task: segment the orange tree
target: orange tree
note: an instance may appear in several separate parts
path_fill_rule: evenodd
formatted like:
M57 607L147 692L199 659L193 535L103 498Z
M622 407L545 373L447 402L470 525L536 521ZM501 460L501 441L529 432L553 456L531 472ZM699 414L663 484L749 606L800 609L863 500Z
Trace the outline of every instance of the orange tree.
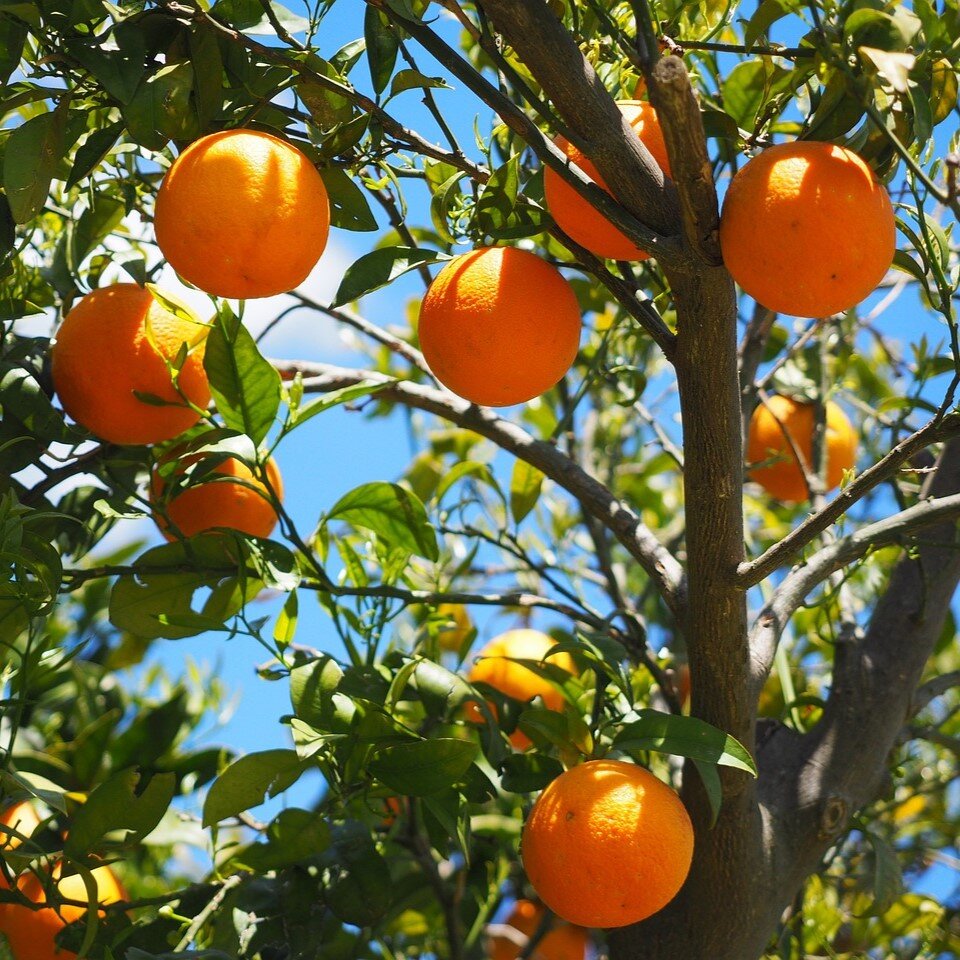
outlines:
M4 914L20 927L60 911L55 943L91 957L477 957L505 938L527 957L554 921L542 910L534 931L493 922L536 894L521 866L520 829L540 791L584 762L640 764L679 791L693 831L692 866L678 895L644 920L590 934L613 959L957 955L956 889L916 885L956 838L959 667L952 600L960 573L960 415L955 243L958 14L956 1L686 0L316 0L288 9L270 0L0 0L0 152L0 477L3 802L35 811L0 852ZM192 281L272 293L303 277L327 240L325 194L334 231L379 232L328 303L294 293L298 307L350 330L368 359L358 367L264 357L235 302L213 298L203 343L157 341L151 324L195 329L196 318L152 284L130 322L76 339L51 380L49 337L27 335L22 319L43 312L57 325L90 292L120 282L151 285L166 259ZM407 470L312 507L315 523L298 530L269 457L308 420L347 403L358 421L413 411L418 450ZM193 735L222 692L192 667L178 679L149 664L158 645L207 631L256 636L271 652L261 676L289 687L291 747L243 756L199 744ZM554 909L603 904L659 875L681 882L690 847L655 822L668 808L638 792L598 803L578 792L577 809L614 811L604 837L643 822L643 856L618 855L613 876L570 810L549 822L578 849L545 841ZM553 654L514 665L535 679L527 699L496 688L497 670L471 673L474 626L493 607L550 627ZM436 377L416 335L420 293L388 316L368 315L366 295L391 283L430 282L444 268L430 314ZM328 784L321 801L262 822L249 812L316 769ZM169 541L151 548L99 545L118 518L154 516ZM297 637L298 610L318 600L345 647L339 659ZM133 447L112 426L136 424L187 426ZM97 907L96 869L116 872L126 899ZM563 230L588 242L609 234L633 259L604 260ZM190 844L213 857L204 878L184 870L182 852ZM325 29L347 17L356 39L335 50ZM501 413L460 397L448 387L514 403ZM568 283L583 324L575 358L571 345ZM498 246L524 250L449 264L454 255ZM284 600L268 618L249 602L266 591ZM186 160L157 207L158 189L177 155ZM463 113L477 114L476 136L458 138Z

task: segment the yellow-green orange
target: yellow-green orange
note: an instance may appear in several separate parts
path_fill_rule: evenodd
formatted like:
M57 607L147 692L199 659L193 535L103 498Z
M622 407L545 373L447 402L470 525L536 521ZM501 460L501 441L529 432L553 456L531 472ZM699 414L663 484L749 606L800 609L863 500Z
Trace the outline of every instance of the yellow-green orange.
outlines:
M172 439L197 422L211 398L203 363L203 348L209 327L190 314L178 315L165 308L148 289L124 282L96 290L79 300L58 328L51 355L54 388L66 413L100 439L119 444L150 444ZM169 365L177 359L185 343L189 349L175 382ZM159 398L164 404L150 403L141 396Z
M635 923L659 911L671 901L685 881L692 860L694 840L690 818L677 793L644 768L618 760L594 760L579 765L558 776L540 794L524 826L521 845L522 862L533 888L548 907L565 920L586 927L613 928Z
M471 620L465 606L461 604L443 603L438 606L437 614L446 618L447 623L440 628L438 635L439 644L442 649L449 652L459 652L472 628Z
M431 284L423 300L419 319L419 337L423 354L438 379L455 394L476 404L507 406L530 400L554 386L570 368L578 352L581 321L579 306L572 288L556 268L533 254L513 247L478 248L447 263Z
M305 280L326 247L330 222L329 200L322 178L308 158L296 147L273 135L257 130L240 129L217 132L195 141L180 154L164 178L156 203L155 228L157 243L170 264L185 279L210 294L240 299L266 297L289 291Z

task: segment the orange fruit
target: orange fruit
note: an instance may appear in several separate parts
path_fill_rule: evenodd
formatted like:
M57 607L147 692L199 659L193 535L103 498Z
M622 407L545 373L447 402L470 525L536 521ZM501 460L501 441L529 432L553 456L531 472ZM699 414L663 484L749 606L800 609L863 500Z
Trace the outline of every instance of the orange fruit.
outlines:
M589 942L589 934L584 928L567 923L555 923L541 938L531 954L531 960L584 960ZM539 928L544 912L543 906L528 900L518 900L505 924L516 929L527 938L531 937ZM516 960L524 946L521 938L514 939L504 936L495 936L490 938L488 951L490 960Z
M12 805L0 814L0 851L12 851L21 845L22 840L2 827L9 827L16 831L20 836L30 837L42 821L32 803L28 801L22 801ZM0 876L0 883L2 883L2 876Z
M437 614L447 618L448 624L441 628L438 635L439 644L442 650L455 653L459 652L472 628L471 621L465 605L450 603L442 603L437 608Z
M734 177L725 196L720 227L720 241L727 268L746 293L770 310L801 317L824 317L852 308L875 289L891 265L895 251L895 218L890 198L869 167L857 154L843 147L824 142L796 141L772 146L747 162Z
M55 939L58 933L68 924L84 917L87 911L84 907L65 904L57 910L53 906L37 910L15 903L0 903L0 933L6 936L15 960L70 960L77 955L67 950L58 950ZM103 866L92 871L97 887L99 904L105 905L127 899L125 891L109 867ZM46 895L40 878L34 872L26 872L17 879L17 886L20 892L35 903L46 903ZM57 882L59 894L66 899L87 902L87 891L80 875L72 875ZM57 866L53 875L60 873Z
M512 247L479 248L452 260L437 274L422 301L419 323L419 337L423 354L438 379L453 392L472 403L506 407L529 400L554 386L571 366L578 352L581 322L580 308L572 288L557 269L531 253Z
M277 137L261 131L240 129L217 132L194 141L180 154L166 174L156 200L154 231L161 251L180 276L210 294L240 299L266 297L289 291L304 281L323 253L329 235L330 213L327 189L313 164L300 150Z
M198 319L174 314L155 299L149 290L133 284L122 283L92 291L75 305L60 325L51 351L53 383L65 412L100 439L119 444L149 444L171 439L198 422L200 414L186 403L202 409L210 403L210 392L203 366L204 343L209 327ZM175 384L168 364L177 358L184 343L190 348ZM139 398L136 393L160 397L166 405L155 405Z
M165 492L169 478L164 478L155 470L151 485L151 503L164 503L167 517L185 538L217 528L228 528L254 537L269 538L279 519L268 497L267 487L241 459L230 457L222 462L197 484L175 491L167 499ZM282 478L275 463L271 457L266 463L266 473L271 487L282 500L283 494ZM155 511L154 518L166 538L171 541L177 539L159 512ZM202 460L202 455L185 456L177 468L182 470ZM230 480L212 479L220 475L236 479ZM176 458L175 449L167 457Z
M586 927L612 928L640 922L666 906L683 886L692 860L694 841L692 824L683 803L673 790L644 768L618 760L593 760L574 767L553 780L539 796L524 825L521 846L523 864L531 884L548 907L565 920Z
M598 211L557 173L548 167L544 169L545 205L558 226L569 236L596 256L609 259L633 261L648 259L649 255L638 247L617 227ZM667 176L671 175L666 146L656 112L648 102L636 100L618 101L618 105L628 123ZM591 161L577 148L559 135L554 142L580 169L605 190L609 191L607 185Z
M549 663L575 675L576 667L569 654L562 652L548 656L549 652L555 645L553 638L541 632L530 629L516 629L500 635L481 650L478 660L470 670L468 678L471 683L484 682L507 696L524 702L539 696L547 708L558 711L563 709L564 697L547 681L524 665L505 658L541 661L546 657ZM532 744L529 738L518 729L510 735L510 741L517 750L524 750ZM470 722L480 723L486 722L483 713L475 703L467 703L466 715Z
M813 404L801 402L786 396L774 395L764 404L758 404L751 418L748 431L747 458L750 463L774 460L768 465L751 469L748 474L749 478L757 482L773 497L785 502L803 502L810 496L802 472L787 436L802 455L808 469L812 469L812 441L815 422ZM826 482L828 491L838 485L845 471L855 464L858 439L855 430L840 407L829 400L825 405L826 425Z

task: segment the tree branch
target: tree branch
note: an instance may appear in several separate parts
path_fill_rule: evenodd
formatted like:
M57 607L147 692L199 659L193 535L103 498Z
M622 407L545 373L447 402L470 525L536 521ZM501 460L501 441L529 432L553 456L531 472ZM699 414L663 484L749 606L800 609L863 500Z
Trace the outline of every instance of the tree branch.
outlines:
M836 645L830 694L821 721L804 737L780 726L767 741L759 759L761 801L766 812L769 885L767 919L769 928L808 875L817 870L827 849L845 829L855 811L872 801L885 780L889 751L898 741L922 670L941 634L960 575L960 548L955 520L951 517L934 527L929 540L899 561L879 602L873 611L863 641L849 641ZM960 441L952 440L942 451L936 469L923 489L923 495L943 503L960 496Z
M516 424L500 418L489 409L471 404L447 392L404 381L397 381L375 372L300 361L273 361L280 372L299 372L304 374L304 392L321 393L368 380L381 381L388 385L377 395L381 398L426 411L490 439L503 449L535 467L574 496L587 512L609 529L651 578L670 609L676 614L682 606L682 571L678 562L632 510L614 497L608 489L553 446L532 436Z
M573 141L595 165L614 196L635 219L661 237L675 237L679 231L679 211L675 189L627 123L601 81L580 51L575 39L541 0L479 0L479 5L492 20L541 85L573 136ZM663 263L680 264L682 255L678 248L658 249L648 243L642 245ZM616 218L591 195L582 194L638 244L643 237ZM568 160L561 154L561 165L569 170Z
M723 263L719 242L719 205L699 107L682 60L675 55L659 58L648 76L650 101L657 110L667 147L672 177L678 191L683 235L687 245L706 264L717 267Z
M893 476L899 467L917 453L933 443L960 435L960 414L952 414L940 419L934 418L913 434L900 442L884 457L861 474L843 490L823 509L803 522L783 539L752 561L741 564L737 572L738 584L745 589L758 583L796 556L806 545L835 522L845 512L881 482Z
M915 531L960 517L960 493L944 497L926 500L883 520L864 526L849 536L836 541L817 552L806 563L789 574L760 613L751 636L751 655L754 694L758 694L772 665L777 643L789 620L812 590L836 571L863 557L872 550L907 541Z

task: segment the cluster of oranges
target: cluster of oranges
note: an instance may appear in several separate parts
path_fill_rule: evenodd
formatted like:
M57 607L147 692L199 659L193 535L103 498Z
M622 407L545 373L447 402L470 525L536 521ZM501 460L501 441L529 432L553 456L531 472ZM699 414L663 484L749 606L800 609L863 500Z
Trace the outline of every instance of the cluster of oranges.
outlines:
M676 793L646 769L621 760L603 759L580 763L554 779L539 796L524 825L521 852L526 875L540 899L565 923L549 931L538 948L542 960L582 960L583 927L610 928L636 923L665 907L683 886L693 858L693 828L685 808ZM556 644L551 636L532 629L515 629L498 636L483 647L467 678L473 683L482 683L523 704L538 697L545 709L563 710L563 696L552 682L520 661L537 662L576 675L576 667L568 652L551 652ZM471 629L463 608L445 604L441 611L450 619L450 630L440 634L441 645L459 652ZM538 926L543 910L521 901L508 923L528 937ZM494 960L517 955L510 938L494 939ZM529 748L531 740L517 729L508 738L517 751ZM484 723L483 711L471 701L465 715L470 722Z
M895 221L889 197L868 166L852 151L827 143L797 141L771 147L747 162L728 185L719 235L726 264L741 287L769 309L801 317L827 316L851 308L878 286L895 253ZM220 132L199 139L182 152L165 176L155 204L155 235L162 254L183 278L212 295L239 298L267 297L290 290L305 279L326 247L330 222L329 202L322 178L301 150L265 132L241 129ZM574 289L555 267L530 252L510 247L482 247L452 259L435 277L422 302L418 333L425 358L441 383L469 402L505 407L534 398L556 384L575 361L582 320ZM208 325L133 284L117 284L84 296L61 324L52 353L54 383L67 412L101 439L120 444L166 443L198 422L211 398L202 360ZM277 520L268 494L279 495L279 476L274 465L254 476L240 459L229 459L212 471L216 480L192 488L155 476L150 495L165 506L158 519L168 536L173 525L186 536L221 524L264 536ZM813 408L779 397L780 416L770 403L758 410L751 427L748 452L752 461L769 461L750 474L773 495L789 502L807 499L807 484L798 459L811 444ZM545 203L554 220L571 238L599 257L638 261L648 256L549 167L544 174ZM672 172L656 111L644 100L619 101L624 118L668 178ZM828 485L832 487L853 463L852 430L839 408L828 404ZM559 136L556 142L573 163L606 189L593 163L575 146Z
M155 207L155 235L162 254L181 276L211 295L242 298L264 297L288 291L303 281L324 251L329 231L329 202L322 178L305 154L278 138L260 131L234 130L203 137L182 152L164 178ZM129 283L119 283L89 293L67 314L57 333L51 356L54 386L66 412L100 439L116 444L158 444L170 441L200 421L212 396L203 364L209 326L169 297ZM282 498L282 481L274 461L267 459L258 475L239 457L229 457L210 470L205 483L189 485L186 474L204 458L175 447L161 456L149 488L157 522L170 540L174 530L187 537L220 526L265 538L278 520L271 498Z
M15 885L18 892L38 907L32 907L16 902L0 903L0 931L6 938L15 960L70 960L75 954L57 948L56 938L65 926L85 916L88 896L83 878L77 874L63 876L63 865L55 862L46 873L26 871L16 878ZM42 822L34 806L28 802L18 802L0 813L0 857L17 849L22 843L21 838L30 839L41 826ZM126 901L127 894L109 866L100 866L91 872L97 891L97 901L102 905ZM48 902L45 885L55 882L58 895L64 902L56 907L42 905ZM0 889L10 889L6 879L0 873Z

